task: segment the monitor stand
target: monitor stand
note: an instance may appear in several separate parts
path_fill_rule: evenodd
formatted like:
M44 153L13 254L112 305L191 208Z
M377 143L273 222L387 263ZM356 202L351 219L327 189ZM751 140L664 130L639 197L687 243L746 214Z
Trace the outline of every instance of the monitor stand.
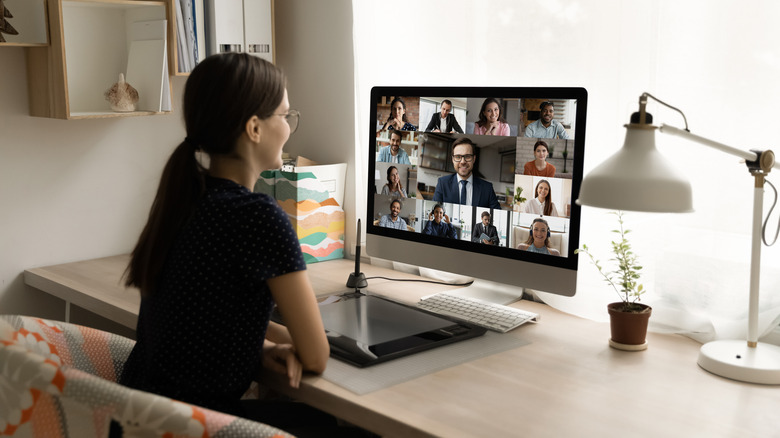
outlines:
M419 267L419 272L421 276L449 283L460 283L473 282L468 286L448 291L448 294L460 296L466 298L475 298L497 304L504 305L510 304L523 298L524 288L486 280L478 279L448 272L424 267Z
M454 295L466 298L474 298L502 305L506 305L522 299L524 288L485 280L475 279L471 285L446 292L450 295Z

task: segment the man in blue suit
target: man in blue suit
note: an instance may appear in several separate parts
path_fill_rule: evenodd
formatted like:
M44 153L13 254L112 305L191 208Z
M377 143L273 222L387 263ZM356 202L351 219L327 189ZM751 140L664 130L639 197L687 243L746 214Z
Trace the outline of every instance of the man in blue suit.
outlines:
M456 140L453 144L452 160L457 173L439 178L434 192L433 201L440 202L468 205L497 209L501 208L491 183L473 175L473 170L476 159L475 150L476 145L467 138L463 137Z

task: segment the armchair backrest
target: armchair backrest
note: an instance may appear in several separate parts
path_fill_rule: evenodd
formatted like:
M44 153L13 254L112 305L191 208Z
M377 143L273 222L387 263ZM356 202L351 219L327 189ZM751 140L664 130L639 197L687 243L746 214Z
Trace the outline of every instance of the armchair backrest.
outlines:
M281 430L259 423L125 387L115 382L135 342L120 336L77 325L23 316L0 315L0 401L0 436L27 437L107 437L111 419L121 423L126 437L157 437L168 436L201 438L215 436L246 437L283 437L290 436Z

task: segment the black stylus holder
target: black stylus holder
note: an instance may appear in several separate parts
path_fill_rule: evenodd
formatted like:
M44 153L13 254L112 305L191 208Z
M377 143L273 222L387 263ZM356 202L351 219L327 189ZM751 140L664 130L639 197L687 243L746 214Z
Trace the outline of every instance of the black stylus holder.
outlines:
M361 272L357 273L350 273L349 277L346 283L346 286L351 289L356 289L354 290L365 288L367 287L367 281L365 275Z

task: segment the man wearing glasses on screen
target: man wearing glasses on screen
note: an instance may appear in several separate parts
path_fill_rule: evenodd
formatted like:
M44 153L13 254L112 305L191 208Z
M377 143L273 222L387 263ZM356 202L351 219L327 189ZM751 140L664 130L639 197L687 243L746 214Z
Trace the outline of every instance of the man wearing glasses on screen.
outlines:
M453 166L457 169L455 174L444 176L438 179L433 198L434 201L497 209L501 208L491 183L473 175L473 171L476 160L475 149L476 145L466 137L457 139L453 144L452 157Z

